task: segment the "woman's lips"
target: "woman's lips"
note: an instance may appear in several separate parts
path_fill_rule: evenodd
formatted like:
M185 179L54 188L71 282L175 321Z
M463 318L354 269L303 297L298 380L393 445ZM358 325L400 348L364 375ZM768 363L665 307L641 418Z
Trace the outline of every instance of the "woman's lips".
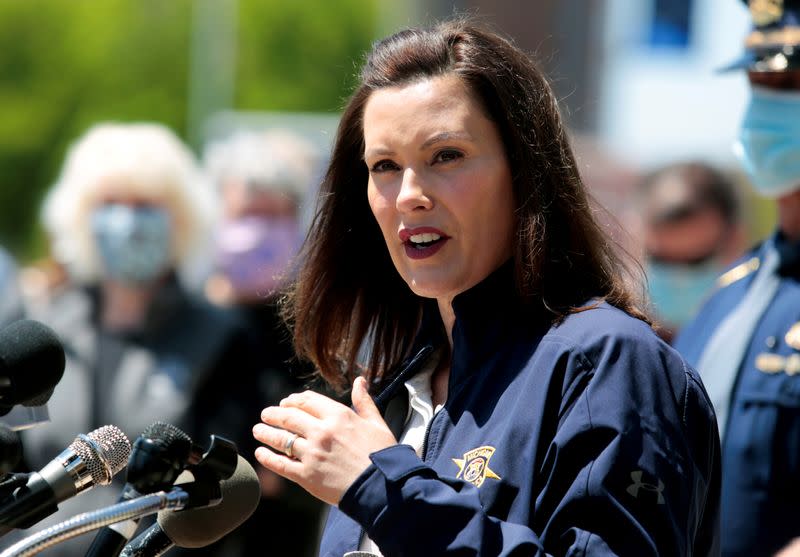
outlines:
M438 229L431 227L419 227L415 228L400 229L399 236L403 244L406 255L411 259L424 259L432 256L441 249L449 238L445 233Z

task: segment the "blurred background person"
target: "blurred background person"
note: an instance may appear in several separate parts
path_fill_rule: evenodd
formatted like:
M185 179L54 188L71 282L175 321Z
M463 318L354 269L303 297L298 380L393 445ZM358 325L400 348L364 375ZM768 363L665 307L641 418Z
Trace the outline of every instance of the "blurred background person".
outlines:
M735 182L710 164L695 161L667 165L654 171L642 180L638 193L643 225L643 238L648 289L661 336L670 342L677 329L683 325L694 315L713 288L717 279L745 248L746 231L741 216L739 201Z
M796 519L796 503L800 497L800 277L800 0L769 1L751 0L748 4L754 28L745 41L746 55L730 67L746 70L751 93L741 121L737 151L757 193L776 202L778 219L777 230L720 278L721 286L693 322L683 329L676 340L676 346L700 372L716 411L722 439L723 461L722 508L722 556L770 556L785 547L780 556L800 555L800 544L790 542L800 537L800 525Z
M25 460L31 469L38 469L71 443L76 435L109 423L119 426L133 442L147 426L158 420L174 424L205 447L212 432L237 442L245 455L251 454L244 425L259 405L247 399L248 384L255 384L254 349L242 324L232 313L215 307L190 290L215 220L215 199L211 187L204 181L190 150L165 126L148 123L103 123L90 128L69 150L59 178L45 200L43 218L58 269L65 270L64 281L54 283L30 304L31 317L51 326L61 338L68 359L64 375L48 404L52 422L26 431L23 437ZM94 490L61 504L61 511L36 525L37 530L80 512L92 510L116 501L120 486ZM83 553L94 536L88 534L49 550L45 555L78 555Z
M12 256L4 249L0 247L0 328L22 318L24 314L20 288L18 282L18 267Z
M214 266L215 272L206 284L206 292L212 300L223 305L249 306L260 311L264 301L273 297L287 277L291 260L296 254L304 235L301 219L301 204L311 184L318 162L314 148L299 136L287 130L243 131L235 133L229 138L212 142L206 150L204 158L207 173L218 188L222 206L222 218L216 234Z
M321 157L311 143L286 128L265 131L241 131L210 144L204 154L205 168L218 189L221 198L222 214L215 241L214 270L206 285L206 293L214 303L235 308L244 316L259 348L257 385L243 384L240 389L256 389L262 407L278 404L283 397L309 387L313 368L296 360L289 332L279 314L278 305L282 287L291 276L292 263L303 239L302 204L317 172ZM300 487L259 466L257 470L262 484L262 499L256 513L236 534L245 537L247 554L252 555L263 550L264 527L280 533L269 546L270 554L302 557L315 555L323 505Z

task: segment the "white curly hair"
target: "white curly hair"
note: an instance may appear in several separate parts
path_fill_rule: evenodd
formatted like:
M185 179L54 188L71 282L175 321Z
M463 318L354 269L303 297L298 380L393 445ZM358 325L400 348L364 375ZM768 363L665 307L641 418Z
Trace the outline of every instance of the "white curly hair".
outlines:
M198 281L209 258L207 252L217 215L218 206L216 193L200 172L195 156L168 127L154 123L101 123L92 127L70 147L58 179L46 196L42 209L43 224L50 237L53 256L64 265L74 280L83 283L95 283L101 278L101 265L91 230L91 212L112 187L114 192L148 200L164 206L173 218L172 263L180 278L187 283Z
M222 188L227 180L232 178L240 180L253 190L263 190L289 194L298 202L302 201L309 191L321 158L318 149L309 141L300 135L288 129L274 128L260 131L246 130L239 131L228 137L210 142L204 152L204 166L209 176L216 184L218 188Z

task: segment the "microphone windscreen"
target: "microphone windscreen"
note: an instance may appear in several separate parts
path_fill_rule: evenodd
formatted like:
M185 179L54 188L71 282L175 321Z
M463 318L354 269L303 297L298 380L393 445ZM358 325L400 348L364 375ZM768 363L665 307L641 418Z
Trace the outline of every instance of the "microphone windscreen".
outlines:
M200 548L214 543L242 524L256 510L260 497L260 483L254 468L239 454L236 469L230 478L221 481L222 501L216 506L178 511L162 511L158 513L158 522L161 528L177 546L185 548ZM182 482L180 476L175 484Z
M0 330L0 376L8 382L0 392L4 393L0 399L0 403L7 406L27 403L32 400L36 401L44 394L50 393L62 377L65 365L65 357L64 350L56 334L48 327L41 323L31 320L19 320Z
M171 424L165 422L157 421L146 427L141 436L147 438L161 441L167 445L171 445L176 442L185 442L192 443L192 441L188 434L187 434L177 427Z

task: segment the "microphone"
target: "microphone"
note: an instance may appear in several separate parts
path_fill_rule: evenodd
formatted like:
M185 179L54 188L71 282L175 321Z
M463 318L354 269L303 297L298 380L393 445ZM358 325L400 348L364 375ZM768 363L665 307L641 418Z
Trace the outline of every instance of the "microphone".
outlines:
M56 334L48 327L41 323L31 320L19 320L0 330L0 415L5 415L16 405L38 406L46 403L63 374L65 365L64 350Z
M131 452L130 442L120 429L112 425L106 425L95 430L86 435L82 434L77 437L70 446L38 472L32 473L25 486L21 487L0 503L0 536L15 528L28 528L56 511L59 503L97 485L106 485L110 483L113 476L124 467Z
M0 424L0 477L10 473L19 463L22 459L23 453L23 449L19 434L3 424Z
M127 481L117 503L130 501L141 495L169 489L189 462L192 455L193 442L187 434L173 425L162 422L155 422L146 428L141 435L134 443L127 467ZM102 528L97 534L85 557L115 557L120 554L125 545L134 535L140 519L137 517Z
M233 474L227 479L220 482L222 501L215 506L177 511L161 511L155 524L130 542L121 553L121 557L159 557L174 546L185 548L200 548L214 543L242 524L256 510L260 497L260 486L257 474L251 465L238 454L237 466ZM191 480L191 472L186 472L179 477L175 485Z

